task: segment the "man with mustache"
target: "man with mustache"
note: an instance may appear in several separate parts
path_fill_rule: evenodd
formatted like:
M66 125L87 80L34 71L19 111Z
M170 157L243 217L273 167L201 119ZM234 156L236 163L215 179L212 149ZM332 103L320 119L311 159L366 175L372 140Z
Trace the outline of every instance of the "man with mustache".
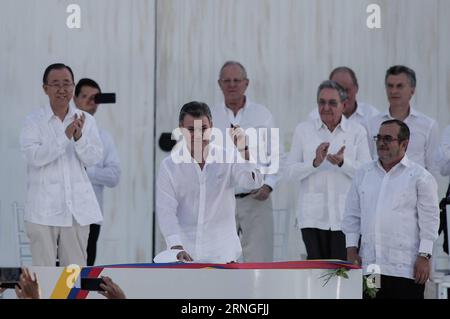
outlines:
M348 195L342 226L346 239L348 261L362 265L366 275L370 264L377 265L381 273L379 290L376 298L394 298L423 299L425 286L430 274L430 260L434 242L438 237L439 213L436 182L432 175L420 165L410 160L406 154L410 138L410 132L407 124L395 119L383 122L375 139L378 155L378 159L364 166L357 171ZM361 235L361 246L358 252L358 242Z
M346 92L348 97L345 103L343 113L348 120L355 121L363 126L367 130L369 144L373 141L369 136L369 123L370 119L379 114L379 111L371 105L357 100L357 95L359 91L359 84L355 72L350 68L343 65L332 70L328 79L337 82ZM310 118L319 118L318 108L314 108L309 115Z
M287 179L300 184L297 212L297 224L301 231L309 259L346 259L345 237L341 230L341 222L344 209L346 195L355 171L359 166L371 160L369 151L366 132L363 126L354 121L350 121L343 115L344 103L347 98L346 91L337 83L329 80L320 84L317 93L317 101L320 118L308 120L299 124L295 130L291 149L287 162L286 171Z
M101 222L102 216L93 189L86 172L86 167L92 166L102 159L103 148L94 118L89 114L70 105L74 89L74 77L71 68L63 64L52 64L45 70L43 78L43 90L49 98L49 105L30 114L27 118L21 133L20 144L27 163L27 198L25 210L25 223L27 234L30 240L33 266L54 266L58 255L61 266L76 264L82 266L86 265L86 250L89 233L89 224Z

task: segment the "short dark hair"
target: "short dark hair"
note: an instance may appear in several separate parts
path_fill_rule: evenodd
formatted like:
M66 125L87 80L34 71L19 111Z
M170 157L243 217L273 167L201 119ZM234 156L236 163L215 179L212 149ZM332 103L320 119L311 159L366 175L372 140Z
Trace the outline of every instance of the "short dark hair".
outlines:
M91 79L87 78L82 78L84 79L79 80L75 88L75 96L78 97L81 92L81 89L86 86L94 88L99 90L100 94L102 92L100 87L98 84L98 83Z
M338 92L340 99L341 102L343 102L347 100L348 99L348 95L346 91L342 88L343 87L336 82L331 80L326 80L319 85L317 92L317 99L319 99L320 92L324 89L334 89Z
M199 118L205 116L209 119L210 122L212 122L212 117L211 112L209 107L206 103L194 101L186 104L182 106L179 116L179 123L181 124L183 121L186 115L190 115L195 118Z
M408 67L401 65L396 65L389 68L386 73L385 80L385 85L387 84L387 80L390 75L398 75L403 73L407 76L410 83L411 87L415 88L417 84L416 76L415 71Z
M400 128L397 138L398 138L399 142L410 139L410 130L407 124L400 120L396 119L390 119L392 120L387 120L382 123L381 126L386 125L393 124L397 124Z
M355 72L350 68L345 66L341 66L336 68L330 73L329 80L332 80L333 76L336 74L341 72L348 73L350 76L354 85L357 87L359 87L358 81Z
M74 78L74 74L71 68L68 66L64 64L60 63L56 63L49 66L46 69L43 76L43 84L47 84L48 77L49 73L53 70L57 70L66 69L70 72L72 78L72 82L75 82Z

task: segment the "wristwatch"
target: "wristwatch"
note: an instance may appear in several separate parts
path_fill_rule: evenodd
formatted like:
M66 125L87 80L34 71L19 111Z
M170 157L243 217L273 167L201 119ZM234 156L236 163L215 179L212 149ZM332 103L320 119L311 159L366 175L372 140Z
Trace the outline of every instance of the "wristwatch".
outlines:
M432 255L428 253L419 253L418 256L426 258L428 260L430 259Z

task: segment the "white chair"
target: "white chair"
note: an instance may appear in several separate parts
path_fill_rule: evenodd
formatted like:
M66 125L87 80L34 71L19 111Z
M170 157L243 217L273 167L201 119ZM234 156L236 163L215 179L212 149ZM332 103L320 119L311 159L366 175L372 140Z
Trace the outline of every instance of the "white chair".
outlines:
M286 260L287 254L288 243L289 235L290 213L288 209L273 209L274 225L274 261L279 261Z
M30 247L30 242L26 233L24 221L24 206L16 202L15 201L12 205L13 212L16 217L17 232L18 238L18 258L21 266L32 266L32 257Z

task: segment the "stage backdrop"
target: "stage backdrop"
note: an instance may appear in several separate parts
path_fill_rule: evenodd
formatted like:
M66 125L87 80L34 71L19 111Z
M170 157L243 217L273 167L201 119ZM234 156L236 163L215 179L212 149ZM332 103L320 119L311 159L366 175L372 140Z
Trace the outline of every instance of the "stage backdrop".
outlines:
M124 1L120 0L72 1L50 0L7 0L0 3L0 64L0 122L0 152L2 156L0 172L1 215L0 224L0 264L16 264L21 256L25 258L28 254L25 248L21 251L17 245L18 235L15 214L21 212L24 204L26 185L26 166L19 149L19 136L25 116L34 109L49 102L42 90L42 75L47 65L61 61L71 66L77 80L83 77L90 77L97 80L104 92L117 92L117 104L100 106L96 117L98 126L109 131L116 143L122 166L122 178L119 185L113 190L105 189L105 220L98 249L98 262L127 261L147 261L151 259L152 245L154 99L155 3L149 0ZM81 7L81 29L68 29L66 21L70 14L66 12L68 5L76 2Z
M218 73L223 62L230 59L239 60L247 67L250 79L249 98L266 105L272 112L281 130L284 145L289 151L293 131L298 122L303 121L315 104L316 88L334 66L347 65L356 71L360 84L359 100L370 103L383 111L387 106L384 84L385 69L394 64L405 64L415 69L418 77L418 87L414 102L417 109L437 119L442 129L449 123L450 87L450 44L448 40L450 2L446 0L359 0L136 0L130 1L108 0L85 1L79 0L3 0L0 12L0 97L0 151L2 158L0 169L1 222L0 227L0 263L16 264L20 257L15 213L23 207L25 186L25 165L19 152L18 137L24 116L34 108L47 102L41 90L41 74L48 64L61 61L73 66L77 78L87 75L98 80L105 91L115 91L119 97L117 105L101 107L97 117L99 126L109 130L116 142L122 163L123 176L119 187L105 192L105 221L100 240L98 263L149 262L152 257L152 237L156 237L155 252L164 248L157 227L153 230L153 205L154 173L163 157L167 155L156 144L161 133L170 132L177 124L178 111L183 103L193 100L201 100L213 105L221 101L221 94L217 85ZM304 252L299 233L294 227L295 188L282 183L274 195L274 217L276 221L276 259L281 260L300 258ZM81 6L81 29L68 30L66 8L72 2ZM381 29L367 28L367 7L374 2L381 8Z

